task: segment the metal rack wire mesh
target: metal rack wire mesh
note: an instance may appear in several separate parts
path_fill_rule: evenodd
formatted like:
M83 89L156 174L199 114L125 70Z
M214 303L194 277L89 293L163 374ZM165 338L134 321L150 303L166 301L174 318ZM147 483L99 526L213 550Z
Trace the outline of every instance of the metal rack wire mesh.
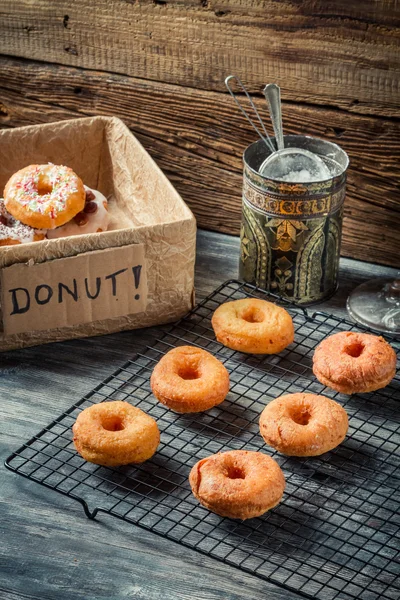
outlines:
M295 323L295 343L279 355L258 357L240 354L216 342L210 323L212 312L223 302L247 296L268 297L264 292L236 281L229 281L221 286L176 325L161 329L154 345L128 362L9 457L5 465L17 473L81 502L87 515L92 518L100 511L111 514L308 597L324 600L356 600L398 599L400 595L399 566L400 532L396 512L399 506L399 473L398 464L400 380L396 378L384 389L374 393L345 396L324 387L314 378L311 368L313 350L324 337L340 330L359 330L353 324L321 312L309 316L305 310L286 305ZM287 484L283 500L277 507L262 517L242 522L219 517L200 506L191 493L187 477L195 461L218 451L241 448L260 450L274 457L283 469ZM341 402L349 414L350 425L348 437L338 448L322 456L302 459L282 456L264 444L258 430L258 417L267 402L280 395L297 391L322 393ZM157 420L161 433L161 444L155 456L143 465L114 468L101 467L85 462L76 452L71 441L71 428L79 412L89 405L111 399L126 400L146 411ZM154 365L171 347L184 344L197 345L210 351L222 361L230 372L231 388L227 399L219 406L205 413L178 415L156 401L150 392L149 379Z

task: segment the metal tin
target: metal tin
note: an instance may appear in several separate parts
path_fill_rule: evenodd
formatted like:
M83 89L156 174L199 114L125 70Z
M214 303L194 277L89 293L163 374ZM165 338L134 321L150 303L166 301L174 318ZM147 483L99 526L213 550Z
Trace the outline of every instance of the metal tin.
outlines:
M342 227L343 204L345 196L346 173L349 162L348 156L338 145L312 137L288 135L284 137L286 147L304 148L321 156L334 175L329 179L311 183L291 183L270 179L259 173L260 167L270 153L262 140L253 143L244 152L244 171L240 260L239 274L242 279L263 289L277 293L299 304L309 304L326 299L336 291Z

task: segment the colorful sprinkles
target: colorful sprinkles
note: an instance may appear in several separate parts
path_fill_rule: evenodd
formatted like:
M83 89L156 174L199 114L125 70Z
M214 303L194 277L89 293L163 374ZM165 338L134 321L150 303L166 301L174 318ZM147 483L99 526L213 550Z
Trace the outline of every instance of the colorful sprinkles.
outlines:
M33 212L37 212L41 214L47 214L54 220L59 212L63 212L66 208L68 198L72 194L78 192L77 182L77 178L74 172L69 167L63 166L58 166L50 163L47 165L39 165L28 171L21 177L20 173L16 174L16 181L11 180L11 184L9 192L21 205L26 207ZM49 192L41 194L40 189L49 189Z
M90 189L85 185L86 200L84 209L72 218L69 222L64 225L48 231L47 235L48 239L101 232L107 230L109 219L108 206L106 198L98 191Z
M0 240L5 240L10 239L14 241L18 241L21 243L30 243L34 241L35 235L45 235L47 230L37 230L21 223L9 214L5 207L4 199L0 197Z

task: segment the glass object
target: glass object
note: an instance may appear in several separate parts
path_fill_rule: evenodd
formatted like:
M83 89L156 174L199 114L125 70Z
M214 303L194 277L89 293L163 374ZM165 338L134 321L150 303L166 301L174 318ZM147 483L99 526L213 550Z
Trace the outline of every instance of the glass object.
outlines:
M354 320L363 325L384 333L400 334L400 271L396 280L385 278L381 278L368 281L358 286L349 296L347 302L347 308L350 315Z

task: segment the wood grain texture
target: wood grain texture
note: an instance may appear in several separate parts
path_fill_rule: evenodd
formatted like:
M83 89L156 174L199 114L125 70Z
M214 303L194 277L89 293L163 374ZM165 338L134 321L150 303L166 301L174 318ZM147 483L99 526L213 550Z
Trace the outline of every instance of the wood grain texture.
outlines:
M267 81L276 81L281 85L284 98L292 101L335 106L357 113L399 116L400 59L399 54L400 28L400 10L397 0L341 0L337 2L321 0L264 0L257 2L249 0L99 0L3 0L0 10L0 52L4 54L129 75L135 77L207 90L222 91L224 78L231 72L238 74L253 92L259 91Z
M243 150L254 138L253 132L237 110L228 94L202 91L99 72L2 57L0 61L1 76L0 91L0 126L10 127L97 114L119 116L129 126L167 175L194 212L200 227L238 235L240 224ZM395 266L399 265L400 205L399 199L400 151L400 121L353 114L344 111L285 102L283 109L285 130L289 133L308 133L339 143L350 155L351 162L347 190L342 251L342 255ZM257 105L265 113L265 103L260 100Z
M177 600L265 600L300 600L300 596L241 572L134 526L103 515L94 521L88 521L78 503L9 472L4 467L0 469L1 542L0 547L0 598L6 600ZM70 341L0 354L0 458L1 462L15 449L110 374L121 364L151 341L154 332L150 330L138 330L95 338ZM228 278L237 276L239 240L231 236L199 231L196 273L197 297L201 299ZM395 270L342 259L340 266L340 289L334 297L316 308L344 317L346 296L354 286L372 277L395 275Z

